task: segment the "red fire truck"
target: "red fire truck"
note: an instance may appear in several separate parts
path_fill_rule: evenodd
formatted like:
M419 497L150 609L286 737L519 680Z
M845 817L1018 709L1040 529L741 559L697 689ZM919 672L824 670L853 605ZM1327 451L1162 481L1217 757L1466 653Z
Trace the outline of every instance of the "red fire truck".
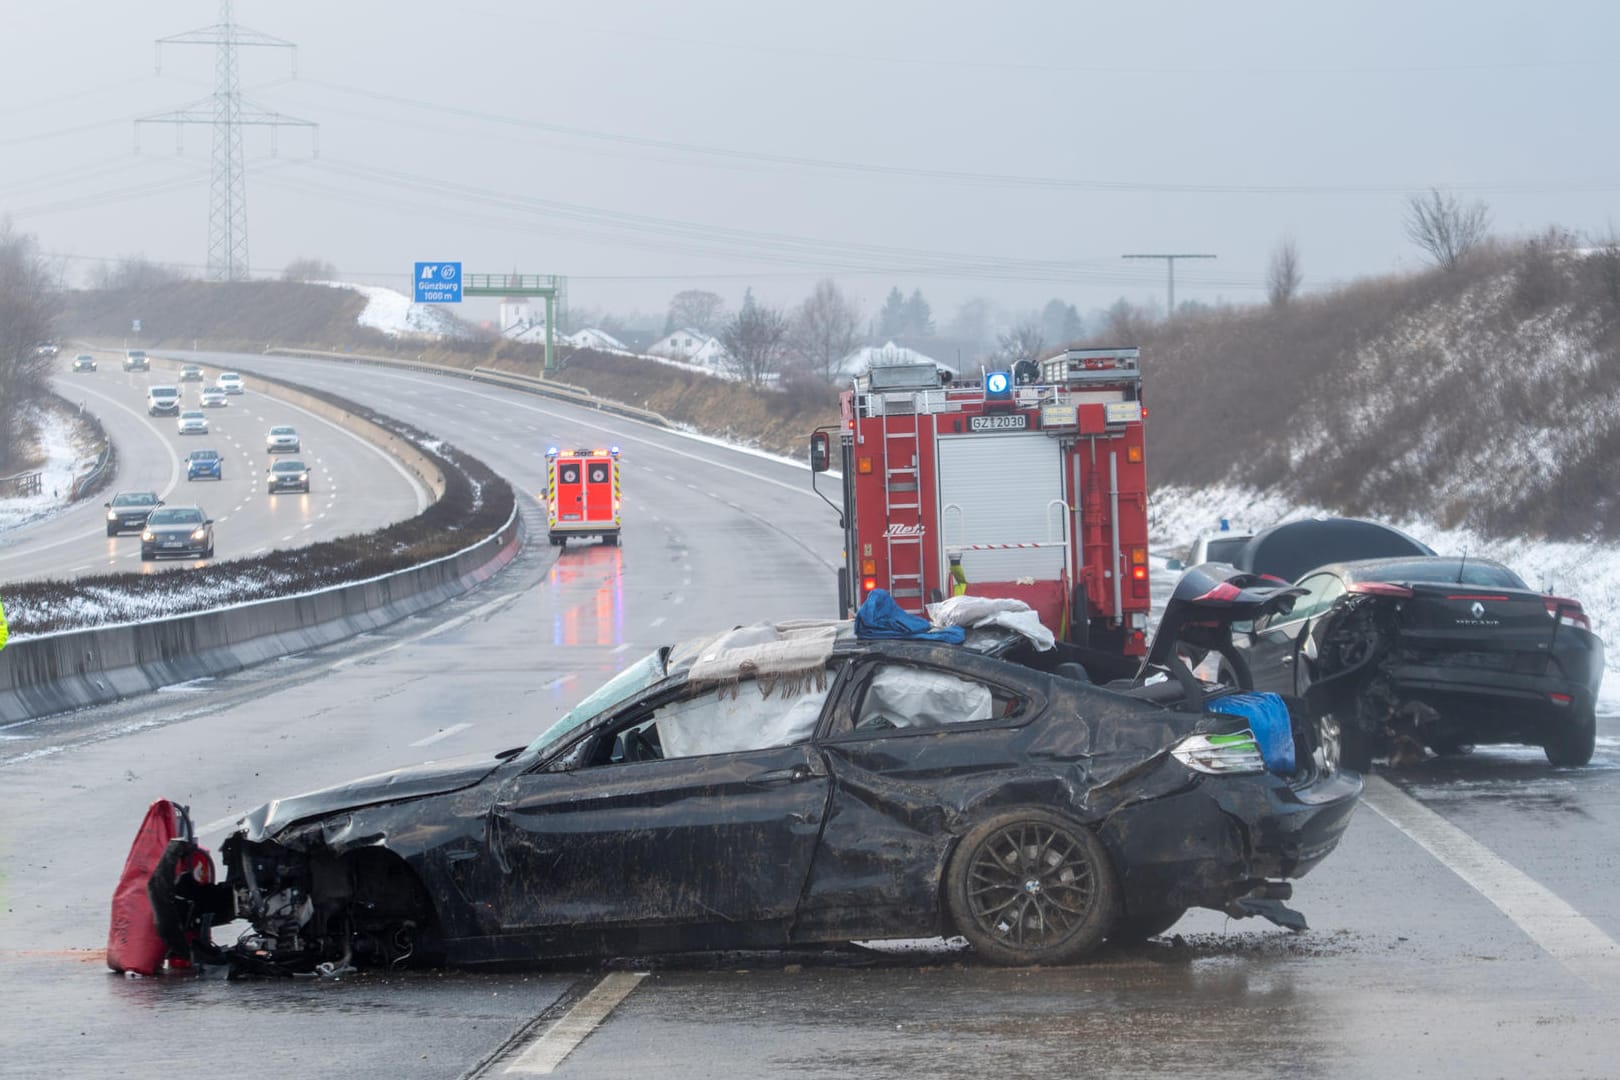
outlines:
M838 459L842 469L842 501L827 500L840 511L845 535L845 565L837 572L841 614L846 618L871 590L882 586L906 610L923 615L925 603L958 593L1026 600L1063 640L1134 656L1144 653L1149 601L1143 401L1137 348L1071 350L1039 364L1022 361L1015 371L988 371L981 382L944 384L933 364L875 367L842 396ZM832 428L812 435L812 469L820 473L833 465Z
M548 489L547 493L549 542L554 546L565 546L569 539L599 535L605 545L618 545L621 522L620 511L621 502L619 448L615 446L607 449L560 450L556 447L548 448Z

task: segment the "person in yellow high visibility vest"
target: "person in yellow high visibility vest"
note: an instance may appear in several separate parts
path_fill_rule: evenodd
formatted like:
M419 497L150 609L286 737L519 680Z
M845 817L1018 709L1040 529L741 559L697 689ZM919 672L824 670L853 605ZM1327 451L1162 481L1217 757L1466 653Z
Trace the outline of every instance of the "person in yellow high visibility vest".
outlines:
M8 629L4 612L3 605L0 605L0 649L3 649L8 639Z
M953 554L949 556L950 570L950 576L952 583L952 596L958 596L967 595L968 585L960 554Z

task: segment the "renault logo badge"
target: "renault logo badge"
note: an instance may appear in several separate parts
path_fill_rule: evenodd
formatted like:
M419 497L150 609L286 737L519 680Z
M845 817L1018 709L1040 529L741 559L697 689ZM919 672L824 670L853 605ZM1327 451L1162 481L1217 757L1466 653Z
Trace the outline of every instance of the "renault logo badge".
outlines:
M1477 620L1483 618L1485 612L1485 608L1481 602L1475 601L1470 608L1473 618Z

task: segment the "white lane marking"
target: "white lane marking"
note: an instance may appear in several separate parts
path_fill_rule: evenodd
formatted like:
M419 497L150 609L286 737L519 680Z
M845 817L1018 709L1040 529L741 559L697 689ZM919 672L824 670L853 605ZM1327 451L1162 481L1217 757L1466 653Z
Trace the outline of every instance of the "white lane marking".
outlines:
M561 676L550 681L542 686L542 690L550 690L558 688L576 679L577 675L571 674L569 675Z
M616 655L625 652L634 647L634 644L630 642L626 642L621 644L612 650L612 653Z
M464 722L452 725L433 734L408 744L414 748L424 747L473 727L471 723Z
M486 603L470 612L455 617L425 631L371 651L337 660L331 666L332 670L339 670L359 663L366 662L409 645L452 631L472 620L493 612L517 600L521 594L512 594Z
M75 573L90 569L90 565L88 564L75 567L69 569L68 573Z
M670 604L675 605L680 605L684 603L684 597L680 595L676 595L671 598Z
M1362 801L1429 853L1498 908L1533 941L1575 975L1597 990L1611 993L1620 990L1620 945L1558 896L1461 830L1381 777L1366 777Z
M592 1033L639 984L647 976L646 972L614 972L608 974L584 997L542 1035L526 1047L504 1071L509 1074L548 1075L587 1037Z
M243 813L236 813L201 826L196 829L196 835L199 840L232 827L241 819Z
M661 625L666 621L666 617L661 616L653 619L648 623L649 627L655 628Z

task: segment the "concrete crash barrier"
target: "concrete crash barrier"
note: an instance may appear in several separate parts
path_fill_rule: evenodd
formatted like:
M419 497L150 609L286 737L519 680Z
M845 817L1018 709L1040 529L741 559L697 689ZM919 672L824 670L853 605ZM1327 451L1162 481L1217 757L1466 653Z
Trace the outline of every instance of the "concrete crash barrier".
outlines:
M657 412L594 396L585 389L556 381L484 367L467 368L359 354L278 347L265 349L266 355L281 355L327 359L353 363L414 370L492 384L565 401L665 428L675 427L668 419Z
M229 674L279 656L327 645L389 624L471 590L510 563L521 546L523 530L518 506L498 532L453 554L413 568L346 585L163 620L43 635L13 642L0 653L0 721L13 722L106 703L189 680Z

